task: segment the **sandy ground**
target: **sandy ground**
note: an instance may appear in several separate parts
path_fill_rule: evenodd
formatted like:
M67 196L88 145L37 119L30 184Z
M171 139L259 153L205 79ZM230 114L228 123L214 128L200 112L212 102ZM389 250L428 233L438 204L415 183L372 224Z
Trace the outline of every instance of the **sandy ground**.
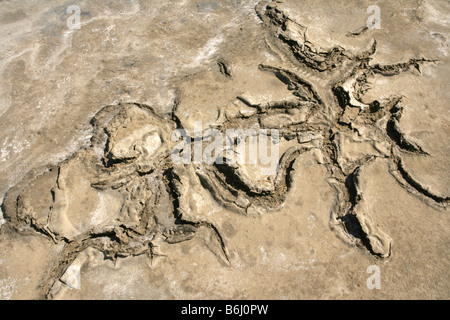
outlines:
M250 0L208 1L123 0L119 1L32 1L4 0L0 2L0 230L0 299L448 299L450 286L449 149L449 52L450 2L443 0L349 1L295 0L258 2ZM251 145L271 146L270 163L253 159ZM230 141L228 152L210 152L215 136ZM242 154L246 161L230 161L235 154ZM228 132L238 132L237 141L229 137ZM212 162L201 157L211 154Z

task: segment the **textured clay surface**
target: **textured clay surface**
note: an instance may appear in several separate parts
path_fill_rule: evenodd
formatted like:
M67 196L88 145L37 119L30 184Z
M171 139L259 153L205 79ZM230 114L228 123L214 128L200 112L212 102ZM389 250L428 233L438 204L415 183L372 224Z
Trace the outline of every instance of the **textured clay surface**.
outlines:
M138 1L28 1L0 1L0 202L0 299L448 299L450 284L449 151L449 49L450 5L447 0L349 1L287 0L283 1ZM263 132L259 139L277 150L276 163L229 162L230 155L242 154L242 145L252 145L253 135L234 137L225 153L213 153L209 162L187 149L204 154L215 135L228 137L227 132ZM73 4L80 8L80 28L69 28L67 8ZM381 16L380 28L366 27L371 5L379 5ZM377 266L381 286L370 287L372 266ZM182 145L173 135L183 131L187 140Z

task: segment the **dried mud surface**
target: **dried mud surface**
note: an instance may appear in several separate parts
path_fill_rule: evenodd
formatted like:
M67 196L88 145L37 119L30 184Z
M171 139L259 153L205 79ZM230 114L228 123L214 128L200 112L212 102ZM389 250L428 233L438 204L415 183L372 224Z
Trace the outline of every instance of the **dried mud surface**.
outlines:
M279 1L153 1L121 0L71 3L0 1L1 58L0 63L0 162L2 203L0 221L0 299L449 299L449 284L449 119L448 108L450 4L439 0L380 2L382 17L380 30L365 27L371 2L293 0ZM213 132L262 130L270 141L275 138L280 151L275 172L261 175L259 164L234 164L227 160L228 153L214 156L226 159L221 164L198 162L194 155L183 163L173 162L173 150L180 151L171 134L178 129L187 133L190 149L211 141ZM74 3L81 8L81 29L68 30L66 8ZM374 264L380 268L382 289L370 290L366 285L368 267ZM238 153L239 144L251 141L251 135L241 141L233 140L231 153ZM198 121L202 121L202 132L196 131Z

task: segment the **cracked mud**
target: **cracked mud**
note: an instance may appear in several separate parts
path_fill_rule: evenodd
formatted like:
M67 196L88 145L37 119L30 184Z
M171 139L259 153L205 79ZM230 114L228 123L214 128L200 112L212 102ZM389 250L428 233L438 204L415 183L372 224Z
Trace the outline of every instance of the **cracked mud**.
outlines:
M85 140L47 162L45 152L51 153L51 143L28 155L21 174L11 169L2 207L5 223L0 227L4 249L1 262L27 256L38 271L31 281L13 290L16 298L154 298L272 298L419 297L448 298L448 145L448 109L445 105L446 88L436 89L436 98L413 100L415 82L429 90L449 77L444 71L436 81L436 69L448 67L447 50L439 55L427 42L417 46L414 55L402 54L400 45L391 56L382 51L392 40L381 31L378 35L354 22L344 31L328 23L318 27L311 17L321 12L311 1L304 1L304 12L298 1L263 1L236 8L237 2L227 5L216 2L200 2L189 8L184 22L195 26L198 15L206 15L218 34L208 40L185 38L186 57L168 56L165 70L150 60L145 62L146 50L130 51L131 42L120 45L120 62L110 55L101 59L102 68L90 82L95 89L105 79L98 99L111 103L98 105L90 118L88 108L68 116L68 124L85 117ZM196 163L194 156L183 164L172 161L177 143L171 136L177 129L188 133L189 149L195 149L196 140L210 141L209 131L226 132L230 130L263 130L269 137L276 132L280 154L273 175L259 175L259 164L236 164L225 159L220 163ZM404 283L407 288L428 269L428 281L435 288L414 293L402 292L396 284L386 284L390 291L379 293L364 290L367 265L383 265L384 281L394 283L395 273L414 262L414 269ZM412 29L439 28L436 20L429 21L433 6L442 6L440 13L449 18L448 4L433 1L413 5L408 11L420 22ZM33 82L24 71L26 59L4 61L5 82L15 86ZM166 40L179 26L171 19L154 22L162 33L147 36L170 52L178 39ZM42 125L33 144L55 135L54 145L68 145L63 121L55 127ZM237 280L254 271L253 279L268 279L261 289L247 281L242 288ZM71 37L72 47L82 44L82 29L98 27L94 19ZM67 47L55 68L69 68L73 54ZM349 13L358 9L346 4L322 4L322 7ZM427 119L442 119L428 124L414 124L422 111ZM252 137L232 140L235 154L240 143L249 143ZM150 283L151 289L130 289L136 282ZM2 117L18 117L10 111L19 98L15 98ZM160 78L147 83L142 71L154 67L150 79ZM127 35L117 34L103 41L125 41ZM168 15L169 5L158 4L160 16ZM63 120L67 113L50 114L45 116ZM417 263L427 255L433 267ZM202 121L204 131L196 133L196 121ZM84 97L98 94L88 86ZM5 289L0 288L3 298L14 296ZM119 99L102 98L121 91ZM29 251L41 252L45 258L34 257ZM337 32L335 40L322 30ZM15 241L14 252L5 245ZM300 279L293 282L286 270ZM206 44L195 52L197 42ZM433 244L426 232L433 232ZM330 280L336 269L339 277ZM226 24L227 15L235 18ZM116 291L117 285L128 289Z

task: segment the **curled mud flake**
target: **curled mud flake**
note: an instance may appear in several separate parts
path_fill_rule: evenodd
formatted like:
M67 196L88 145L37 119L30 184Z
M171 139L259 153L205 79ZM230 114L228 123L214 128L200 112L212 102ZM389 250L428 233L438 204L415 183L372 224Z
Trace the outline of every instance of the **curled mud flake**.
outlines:
M375 223L369 208L364 198L360 185L360 175L365 166L369 165L376 158L372 157L359 167L347 177L344 184L346 189L341 194L341 201L334 216L341 222L344 229L350 237L348 241L367 248L372 254L381 258L387 258L391 256L392 242L392 238L379 228L377 223ZM338 182L334 185L342 191L342 184Z
M386 131L390 138L396 143L398 147L404 151L414 153L421 155L430 155L421 148L418 144L414 142L409 140L402 131L400 127L400 123L399 122L402 116L403 108L399 106L400 98L396 104L391 110L391 116L387 124Z
M349 37L357 37L364 34L370 30L367 26L364 26L357 29L357 30L352 32L348 32L347 35Z
M400 155L395 153L394 163L391 167L391 173L397 180L403 186L411 193L420 197L424 197L427 204L433 205L437 205L438 207L447 208L450 202L450 197L446 196L447 195L438 194L430 190L430 188L413 177L411 173L407 170ZM431 200L431 203L426 200Z
M386 76L391 76L398 75L403 72L408 71L413 67L421 75L421 64L425 63L429 63L436 62L436 60L429 59L423 58L418 59L410 59L409 61L395 64L386 65L376 64L370 67L371 71L376 74L380 74Z
M226 59L220 58L217 63L219 68L219 71L225 76L229 78L233 77L232 76L232 70L231 65Z
M182 225L176 226L176 227L166 232L164 235L166 237L166 241L171 244L179 243L184 241L191 240L195 235L196 229L195 227L191 225L184 224Z
M362 112L369 108L370 106L359 101L358 97L360 94L361 89L358 88L357 85L360 85L361 80L360 79L362 72L360 72L349 78L344 82L338 86L334 89L342 107L345 109L349 107L352 108L359 108L359 111Z
M376 224L371 216L370 211L361 191L359 187L358 176L360 172L361 168L359 168L356 174L355 179L355 188L357 193L356 198L356 203L353 208L353 211L357 220L358 220L365 238L366 244L369 248L372 253L382 258L387 258L391 255L392 241L391 237L378 228L377 224Z
M74 289L78 290L81 289L81 271L84 265L90 263L96 262L103 260L103 254L99 251L95 249L91 248L87 248L87 249L80 253L67 269L63 275L59 280L66 285L70 289Z
M275 2L271 2L267 7L257 6L258 15L266 24L271 33L287 45L296 59L310 68L320 72L328 71L338 68L346 58L345 51L342 47L333 47L327 51L322 51L315 48L314 44L308 40L307 33L307 28L299 23L289 18L285 13L280 10Z

